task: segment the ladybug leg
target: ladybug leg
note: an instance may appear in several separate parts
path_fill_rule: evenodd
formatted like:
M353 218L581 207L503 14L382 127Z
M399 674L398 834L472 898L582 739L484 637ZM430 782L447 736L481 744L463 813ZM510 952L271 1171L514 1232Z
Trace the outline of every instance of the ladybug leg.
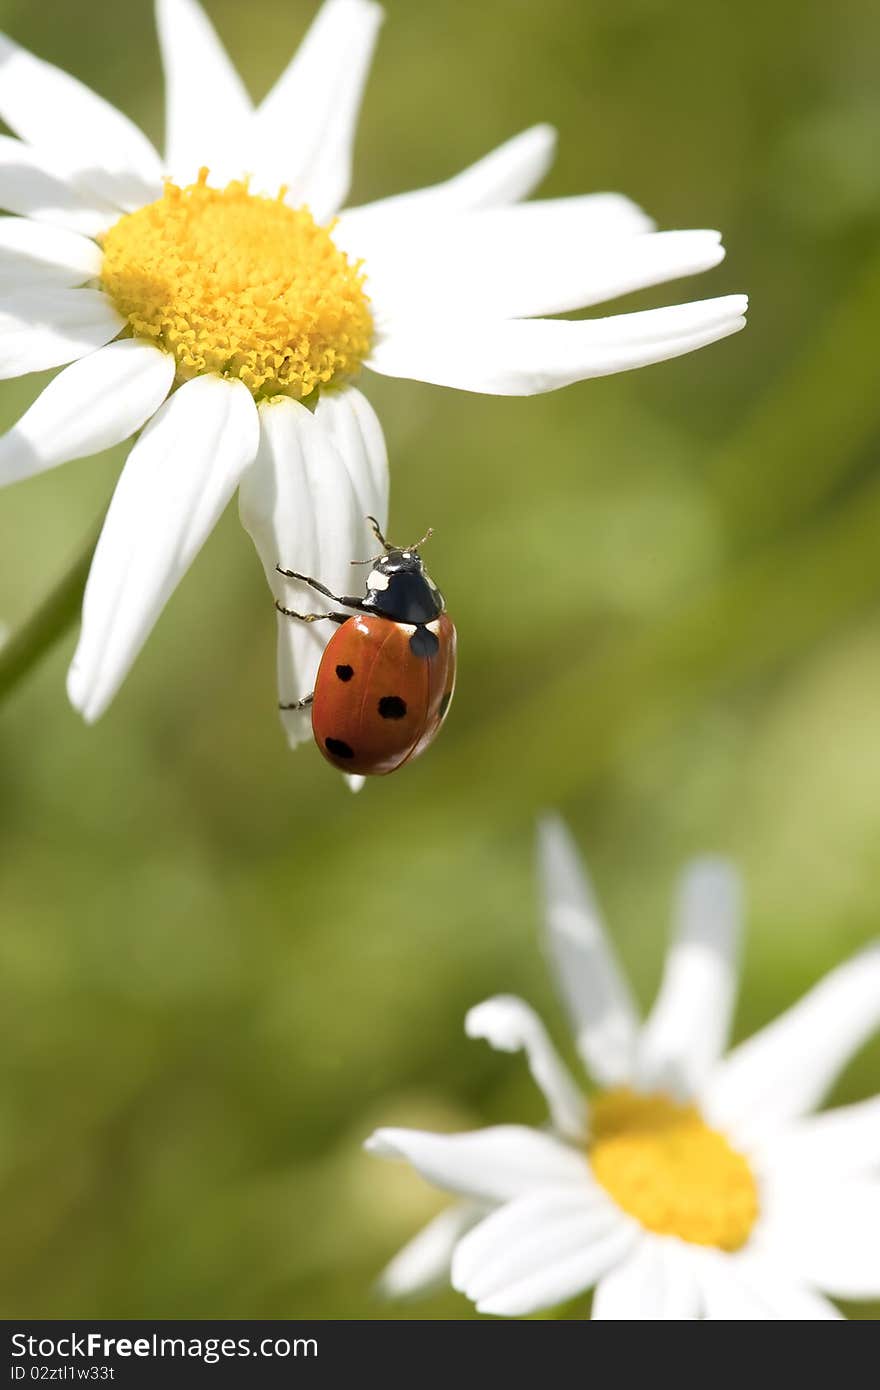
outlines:
M276 610L286 616L308 623L324 620L330 620L340 624L348 621L348 615L333 613L317 613L301 614L284 606L277 600L275 606Z
M369 611L363 609L362 600L354 596L338 596L317 580L294 571L285 569L276 564L276 571L286 577L296 579L308 585L335 602L363 611Z
M279 703L279 709L283 711L296 710L302 710L311 706L314 700L314 691L298 701L290 703Z
M312 578L290 570L282 568L280 565L276 565L276 571L286 577L299 580L307 584L325 596L332 599L337 602L341 601L328 588L318 581Z

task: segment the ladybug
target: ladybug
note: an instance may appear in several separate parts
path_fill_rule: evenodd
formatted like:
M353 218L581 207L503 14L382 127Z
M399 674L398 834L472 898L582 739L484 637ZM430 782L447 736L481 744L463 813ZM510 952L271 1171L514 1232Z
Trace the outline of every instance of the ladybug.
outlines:
M289 618L305 622L328 620L340 625L324 649L313 693L292 704L281 704L280 709L311 709L314 738L323 756L337 769L359 775L387 775L424 751L438 734L453 696L456 664L456 630L445 610L445 600L424 569L418 549L431 534L406 549L387 543L375 518L367 517L384 553L371 562L363 597L338 597L317 580L276 565L279 574L301 581L354 613L298 613L276 602L276 608Z

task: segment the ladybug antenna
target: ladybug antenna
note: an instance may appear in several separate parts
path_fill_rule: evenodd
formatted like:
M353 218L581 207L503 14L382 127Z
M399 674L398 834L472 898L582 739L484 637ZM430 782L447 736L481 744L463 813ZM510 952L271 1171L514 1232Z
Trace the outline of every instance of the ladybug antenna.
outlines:
M375 517L369 515L365 518L370 524L375 535L386 553L390 553L398 548L391 545L385 538ZM417 551L433 534L433 528L429 528L423 537L416 543L407 549ZM376 556L366 560L358 561L354 560L350 562L353 566L376 564Z
M394 548L388 543L383 534L376 518L371 515L367 515L365 519L369 522L374 533L386 553L388 553ZM352 566L371 565L377 563L377 559L383 558L374 556L368 559L359 561L354 559L350 562Z
M386 552L390 552L393 548L385 538L375 517L371 515L367 515L366 519L370 524L375 536Z

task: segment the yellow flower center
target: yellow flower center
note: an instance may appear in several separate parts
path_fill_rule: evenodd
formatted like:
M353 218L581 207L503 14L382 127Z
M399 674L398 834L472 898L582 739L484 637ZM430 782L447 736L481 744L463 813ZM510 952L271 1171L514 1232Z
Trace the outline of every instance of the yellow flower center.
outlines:
M256 397L285 394L301 400L319 388L356 372L369 350L373 325L360 263L352 264L333 241L328 227L317 226L307 208L292 209L281 200L251 194L244 182L233 182L223 189L208 188L205 168L196 183L182 188L168 181L161 199L121 218L104 236L101 283L137 336L151 340L175 356L178 383L208 372L241 379Z
M693 1104L681 1104L662 1094L640 1095L624 1087L598 1094L592 1104L592 1137L588 1153L594 1174L616 1203L649 1230L733 1252L745 1244L758 1214L758 1185L746 1159L718 1132L708 1127Z

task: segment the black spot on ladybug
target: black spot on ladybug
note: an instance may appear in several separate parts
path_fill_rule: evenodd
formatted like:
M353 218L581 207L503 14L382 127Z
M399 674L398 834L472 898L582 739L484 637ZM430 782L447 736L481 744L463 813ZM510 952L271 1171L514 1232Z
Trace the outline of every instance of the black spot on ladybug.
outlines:
M343 682L347 682L352 679L354 672L353 668L347 664L341 664L336 666L335 670L337 678Z
M383 719L391 719L395 720L403 718L407 711L407 706L404 700L398 696L383 696L378 702L378 712Z
M435 655L439 649L439 641L436 635L424 626L418 626L410 638L410 647L414 655L426 659Z
M351 759L355 756L354 751L346 742L328 736L325 740L325 746L330 753L336 757L346 759Z
M441 720L445 715L452 697L453 691L450 689L444 693L439 706L438 716Z

